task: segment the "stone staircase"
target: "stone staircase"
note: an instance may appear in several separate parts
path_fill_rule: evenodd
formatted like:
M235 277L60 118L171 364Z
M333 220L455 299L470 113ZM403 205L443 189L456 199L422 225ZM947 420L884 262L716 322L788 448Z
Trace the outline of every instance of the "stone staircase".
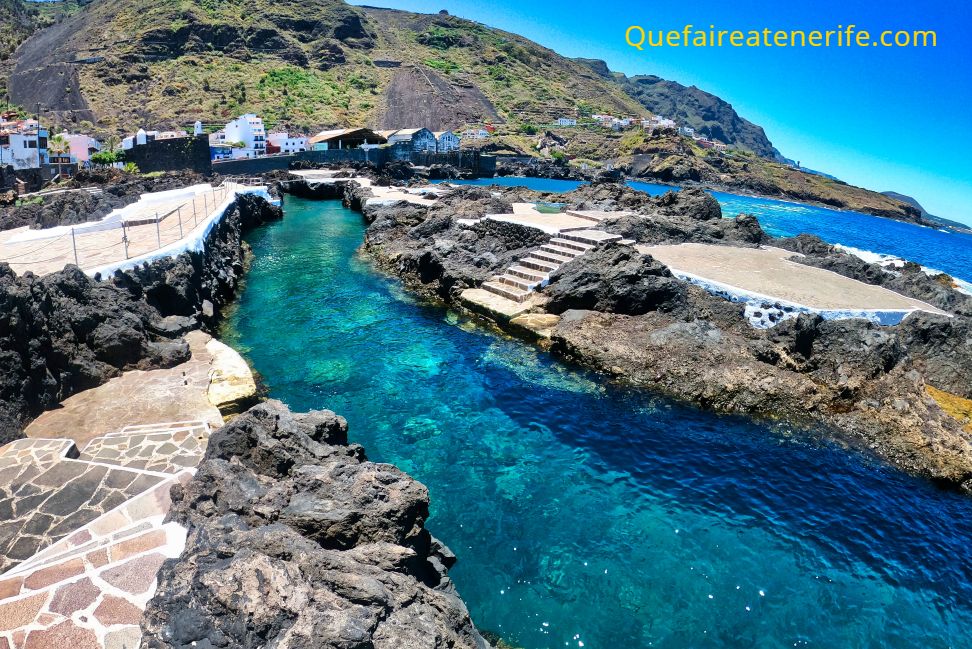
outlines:
M534 290L547 284L551 274L570 261L607 242L620 241L622 237L595 229L563 230L548 242L517 261L502 274L482 284L482 288L495 294L518 303L526 301Z
M204 454L211 427L204 421L187 421L133 426L92 439L80 451L70 439L22 439L0 448L0 543L0 558L6 571L0 575L0 648L85 647L136 649L140 642L139 620L154 591L156 574L165 559L180 556L187 532L177 524L163 522L171 504L169 492L174 485L187 482Z

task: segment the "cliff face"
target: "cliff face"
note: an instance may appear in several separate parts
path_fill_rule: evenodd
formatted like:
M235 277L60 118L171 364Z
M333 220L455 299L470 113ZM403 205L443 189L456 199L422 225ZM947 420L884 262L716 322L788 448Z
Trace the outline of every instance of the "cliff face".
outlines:
M770 159L780 159L781 155L772 144L761 127L741 117L729 103L718 97L693 86L687 86L652 75L640 75L629 77L621 73L611 72L604 61L593 59L576 59L587 65L599 75L616 83L629 95L650 111L669 118L695 129L697 133L711 139L738 146Z
M149 264L128 273L119 273L105 282L94 281L74 266L41 278L28 273L19 277L5 264L0 264L0 444L22 436L22 428L29 420L72 394L101 384L125 370L170 367L189 359L189 347L180 337L185 331L200 327L212 329L218 320L220 309L230 301L242 274L244 257L243 231L250 226L282 215L279 209L253 197L243 197L213 230L203 253L191 252Z
M392 466L368 462L360 446L347 444L347 421L329 411L291 414L282 403L270 401L256 407L213 434L198 473L185 487L175 487L169 518L189 528L186 549L180 558L168 561L160 570L158 589L143 618L143 646L152 649L200 647L267 647L404 649L426 647L485 649L489 646L478 633L446 572L456 557L424 528L429 505L427 488Z

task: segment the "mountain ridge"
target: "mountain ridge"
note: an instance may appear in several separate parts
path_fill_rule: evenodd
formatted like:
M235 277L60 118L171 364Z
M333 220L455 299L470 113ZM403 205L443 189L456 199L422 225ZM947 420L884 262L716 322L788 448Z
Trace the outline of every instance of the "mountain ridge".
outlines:
M611 71L604 60L580 58L576 60L589 67L601 76L614 82L649 111L674 120L695 130L697 134L728 144L740 146L761 156L777 161L783 161L783 157L766 135L763 128L740 116L729 102L694 86L688 86L653 75L643 74L629 77L622 73Z

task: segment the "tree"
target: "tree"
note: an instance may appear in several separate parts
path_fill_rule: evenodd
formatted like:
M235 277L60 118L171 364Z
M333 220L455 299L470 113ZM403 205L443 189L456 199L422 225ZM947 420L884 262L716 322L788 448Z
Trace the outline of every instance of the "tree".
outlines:
M122 152L111 150L103 151L93 154L90 158L91 163L98 165L110 166L124 159L124 157Z
M70 150L70 144L62 134L56 134L48 139L48 151L58 156L59 158L57 165L58 167L58 175L60 176L62 172L62 164L60 159L60 156L66 153Z

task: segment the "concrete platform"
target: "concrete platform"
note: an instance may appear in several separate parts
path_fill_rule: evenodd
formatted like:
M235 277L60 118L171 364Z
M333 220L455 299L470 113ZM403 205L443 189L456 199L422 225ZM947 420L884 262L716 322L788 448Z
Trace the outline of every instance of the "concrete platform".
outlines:
M56 409L45 412L32 422L25 431L28 437L49 439L70 438L81 448L94 438L132 425L191 420L205 421L214 427L222 426L223 419L221 412L209 397L212 375L237 375L235 362L224 368L207 346L213 339L202 332L192 332L186 336L192 352L192 360L173 368L161 370L127 372L103 385L68 398Z
M640 252L651 255L666 265L678 276L703 282L728 292L773 302L779 302L822 312L909 312L917 310L946 315L944 311L922 301L910 298L881 287L863 283L829 271L803 265L789 259L797 253L771 247L756 249L704 244L689 243L679 245L635 246Z
M593 221L561 213L557 214L546 214L525 212L518 214L489 214L485 217L493 220L519 224L539 229L548 234L558 234L562 232L574 230L585 230L591 228Z

